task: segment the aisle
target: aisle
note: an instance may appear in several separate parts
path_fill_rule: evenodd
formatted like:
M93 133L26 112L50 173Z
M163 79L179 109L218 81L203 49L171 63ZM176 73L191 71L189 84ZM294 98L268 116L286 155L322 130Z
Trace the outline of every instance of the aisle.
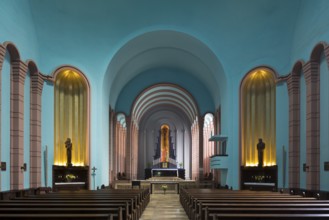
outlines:
M159 219L164 220L169 219L184 220L188 220L188 218L184 210L179 201L179 195L177 194L151 194L151 197L150 202L144 212L140 219L141 220L146 220Z

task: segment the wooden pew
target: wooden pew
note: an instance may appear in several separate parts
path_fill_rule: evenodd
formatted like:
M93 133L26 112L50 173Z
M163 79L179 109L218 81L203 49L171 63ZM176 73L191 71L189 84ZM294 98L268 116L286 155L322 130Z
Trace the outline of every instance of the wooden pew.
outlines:
M190 219L240 219L293 219L329 219L329 201L324 201L316 200L313 198L305 198L298 196L293 196L286 194L281 194L269 192L261 193L252 191L238 191L201 190L188 190L182 189L181 191L180 200Z
M0 212L0 217L1 219L5 219L28 220L42 219L53 220L64 220L62 219L68 220L72 219L77 220L75 219L88 220L114 220L115 218L110 214L57 214L59 213L41 214L36 213L34 214L25 214L27 213L21 214L17 214L13 213L7 214L1 214Z
M111 190L91 191L68 192L52 193L34 196L23 197L5 201L0 201L0 219L25 219L48 218L48 216L53 216L49 219L108 219L130 219L134 220L139 218L148 203L150 199L150 194L149 189L145 189L141 190L123 190Z

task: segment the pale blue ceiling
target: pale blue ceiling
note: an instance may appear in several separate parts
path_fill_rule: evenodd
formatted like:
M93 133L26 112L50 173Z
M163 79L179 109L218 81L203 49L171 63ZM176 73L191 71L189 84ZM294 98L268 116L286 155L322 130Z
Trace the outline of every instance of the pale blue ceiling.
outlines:
M104 96L108 97L110 105L114 106L119 95L126 84L139 74L151 68L159 67L164 68L178 68L188 72L199 80L209 92L215 106L219 105L228 92L226 87L230 85L230 81L239 78L255 65L268 65L285 74L291 62L292 41L301 0L248 0L215 0L211 1L181 0L152 1L148 0L132 1L97 0L30 0L30 6L36 30L41 57L40 68L45 72L50 72L59 65L69 63L82 69L95 86L102 84Z

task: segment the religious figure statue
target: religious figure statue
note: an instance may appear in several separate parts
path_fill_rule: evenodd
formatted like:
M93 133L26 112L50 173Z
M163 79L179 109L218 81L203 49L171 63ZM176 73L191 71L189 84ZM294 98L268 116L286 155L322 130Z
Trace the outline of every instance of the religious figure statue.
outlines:
M264 154L263 154L265 147L265 143L261 141L263 140L260 138L259 137L259 141L257 145L258 155L258 167L263 167L263 158Z
M65 145L67 152L67 166L70 167L72 166L71 160L72 156L72 143L70 138L67 138L66 142L65 140Z

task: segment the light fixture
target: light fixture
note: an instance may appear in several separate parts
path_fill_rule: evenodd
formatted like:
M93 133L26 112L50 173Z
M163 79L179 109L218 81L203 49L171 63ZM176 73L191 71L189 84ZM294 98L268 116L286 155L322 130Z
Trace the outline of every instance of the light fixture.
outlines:
M21 168L21 171L24 172L27 170L27 164L25 162Z

